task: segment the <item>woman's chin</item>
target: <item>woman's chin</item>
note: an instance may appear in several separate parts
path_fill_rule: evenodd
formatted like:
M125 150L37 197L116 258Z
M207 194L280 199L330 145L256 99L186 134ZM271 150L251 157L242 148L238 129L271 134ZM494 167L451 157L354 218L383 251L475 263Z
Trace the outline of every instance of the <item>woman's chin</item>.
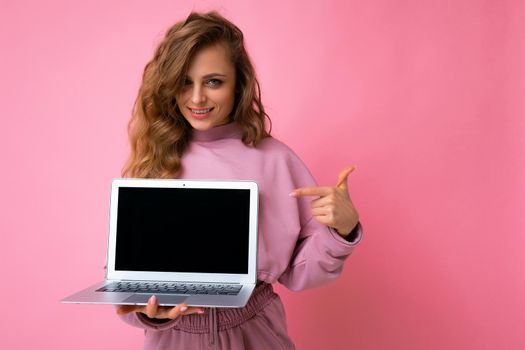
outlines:
M200 131L206 131L218 126L224 125L228 123L228 120L220 121L210 120L204 119L206 120L198 120L194 119L189 121L189 122L193 129Z

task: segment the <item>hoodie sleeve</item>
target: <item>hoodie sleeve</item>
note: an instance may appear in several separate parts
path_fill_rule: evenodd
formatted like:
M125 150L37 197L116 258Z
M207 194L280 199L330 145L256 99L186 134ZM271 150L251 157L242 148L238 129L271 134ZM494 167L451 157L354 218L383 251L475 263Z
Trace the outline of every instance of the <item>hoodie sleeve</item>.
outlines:
M298 238L289 264L287 268L277 280L291 290L297 291L322 285L337 279L340 275L345 261L362 238L362 227L359 222L355 230L355 239L350 242L343 238L333 229L318 222L311 214L310 202L314 197L298 197L297 202L297 208L299 220L299 226ZM301 187L317 186L316 182L302 161L294 154L289 170L296 188Z
M334 280L340 276L345 261L362 238L362 226L358 223L356 239L352 242L347 241L333 230L323 225L317 223L313 217L309 221L301 230L300 237L295 248L290 264L285 272L279 277L279 282L291 290L296 291L319 286Z

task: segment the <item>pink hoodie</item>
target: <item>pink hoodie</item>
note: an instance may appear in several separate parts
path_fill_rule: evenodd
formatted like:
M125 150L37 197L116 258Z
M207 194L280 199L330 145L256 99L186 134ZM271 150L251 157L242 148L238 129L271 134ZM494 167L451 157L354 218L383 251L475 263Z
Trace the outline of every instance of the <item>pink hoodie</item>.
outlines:
M274 138L269 137L260 142L256 147L247 146L241 142L242 131L234 122L205 131L194 130L191 142L182 159L183 170L180 177L187 179L226 179L255 180L259 186L259 225L258 258L257 275L259 280L272 284L278 281L290 289L296 291L321 285L336 279L341 273L344 262L361 238L362 232L360 224L357 228L357 236L353 242L349 242L340 236L333 230L317 222L311 215L310 202L313 198L293 198L288 195L295 188L317 186L316 182L304 164L290 148ZM129 314L123 317L129 323L143 328L155 330L168 330L177 324L179 319L167 322L160 325L149 321L141 314ZM220 343L231 345L232 339L223 339L219 336ZM277 322L276 317L284 318L284 311L281 316L277 313L271 316L273 323ZM194 320L207 315L190 315ZM286 328L277 331L286 333Z

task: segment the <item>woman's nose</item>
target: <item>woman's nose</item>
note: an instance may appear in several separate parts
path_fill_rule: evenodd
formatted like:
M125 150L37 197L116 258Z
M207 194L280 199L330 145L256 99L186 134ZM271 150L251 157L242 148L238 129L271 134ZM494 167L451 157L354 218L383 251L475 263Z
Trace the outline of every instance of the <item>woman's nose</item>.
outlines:
M202 87L201 87L196 84L193 89L192 94L192 102L195 104L200 104L204 102L206 98L203 90Z

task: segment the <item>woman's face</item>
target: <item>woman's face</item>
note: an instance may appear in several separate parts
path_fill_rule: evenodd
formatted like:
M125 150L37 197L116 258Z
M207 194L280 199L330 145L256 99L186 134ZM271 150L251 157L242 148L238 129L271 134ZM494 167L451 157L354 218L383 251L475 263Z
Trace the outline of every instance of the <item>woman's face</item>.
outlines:
M230 61L224 46L220 44L217 44L212 46L204 47L197 52L190 65L183 90L176 96L177 104L184 117L191 125L194 129L201 130L207 130L217 126L225 124L229 122L229 118L233 108L236 76L235 68Z

